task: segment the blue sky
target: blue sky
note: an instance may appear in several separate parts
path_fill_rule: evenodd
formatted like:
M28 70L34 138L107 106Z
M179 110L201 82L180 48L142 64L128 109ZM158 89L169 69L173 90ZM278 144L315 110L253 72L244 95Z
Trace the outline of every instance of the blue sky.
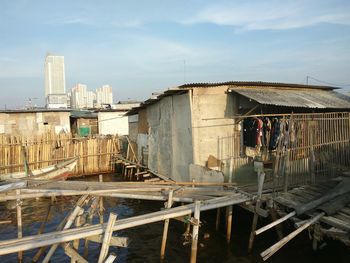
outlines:
M0 99L0 109L24 106L30 98L39 98L34 102L43 106L44 88L44 60L47 52L65 56L67 91L77 82L87 84L90 91L104 84L112 84L115 101L130 99L144 100L150 96L152 92L160 91L187 82L214 82L234 80L252 80L305 83L307 75L336 84L344 84L345 89L350 90L350 1L299 0L289 1L201 1L197 0L149 1L58 1L0 0L0 88L2 92ZM320 84L311 79L311 84ZM184 60L186 65L186 72L184 75Z

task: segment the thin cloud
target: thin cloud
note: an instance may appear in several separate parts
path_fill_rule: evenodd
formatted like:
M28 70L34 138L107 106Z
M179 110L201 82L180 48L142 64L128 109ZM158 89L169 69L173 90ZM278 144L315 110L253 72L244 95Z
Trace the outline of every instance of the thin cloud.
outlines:
M253 3L252 2L232 5L218 5L206 7L198 12L190 19L182 21L183 24L187 24L210 23L222 26L232 26L240 30L246 31L253 30L282 30L306 27L322 23L326 23L350 25L350 15L346 8L336 7L330 6L326 8L318 9L319 1L284 1L280 2L272 1L261 1Z

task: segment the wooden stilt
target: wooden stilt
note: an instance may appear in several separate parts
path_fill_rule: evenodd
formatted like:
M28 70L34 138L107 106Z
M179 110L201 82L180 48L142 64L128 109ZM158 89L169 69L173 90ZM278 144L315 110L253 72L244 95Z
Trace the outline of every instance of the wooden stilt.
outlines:
M21 205L21 201L19 195L20 197L20 191L18 188L16 191L17 198L18 197L16 201L17 219L17 226L18 238L22 238L23 237L22 228L22 214ZM20 262L21 263L23 259L23 253L24 252L20 251L18 253L18 262Z
M166 219L164 222L163 234L161 247L160 256L161 261L164 260L165 255L165 251L167 238L169 223L169 219ZM172 204L173 190L172 190L168 192L170 193L169 194L166 208L171 208Z
M198 238L200 218L200 207L201 203L200 201L196 201L195 204L194 216L195 224L193 225L192 240L191 253L191 257L190 262L192 263L196 263L197 255Z
M103 198L102 195L99 199L99 218L100 224L103 224L104 222L103 216L104 210L103 202ZM103 176L101 173L99 176L99 182L103 182Z
M217 210L216 219L216 231L220 230L219 229L220 221L220 215L221 211L219 207Z
M265 176L265 173L260 171L258 173L258 199L257 199L255 208L253 220L252 224L251 231L249 239L248 250L249 254L251 252L253 247L255 236L255 231L257 226L258 218L259 216L257 212L260 207L261 201L260 202L262 193Z
M232 222L232 206L228 206L226 209L227 216L226 221L226 239L227 243L230 243L231 238Z
M116 214L110 213L105 232L101 249L98 261L98 263L102 263L106 257L108 253L109 248L109 244L113 233L113 228L115 224L117 216Z

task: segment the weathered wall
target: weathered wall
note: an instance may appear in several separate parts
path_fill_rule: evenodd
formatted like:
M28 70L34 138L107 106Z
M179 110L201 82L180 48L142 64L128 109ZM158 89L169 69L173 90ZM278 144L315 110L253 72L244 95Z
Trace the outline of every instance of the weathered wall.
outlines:
M122 112L116 111L118 112L98 112L98 126L99 134L104 135L128 135L129 133L129 127L128 116L123 115L127 112Z
M232 118L234 114L234 97L226 93L228 86L220 86L222 87L202 88L194 88L193 91L192 101L193 137L194 164L199 165L206 166L206 164L210 155L222 161L223 165L222 169L227 175L228 164L227 159L230 153L228 152L221 152L224 150L219 145L221 138L232 136L235 128L233 119Z
M17 112L15 113L0 113L0 134L24 135L23 136L42 134L50 131L52 132L59 133L63 131L66 132L70 132L70 118L69 120L70 112Z
M132 142L137 142L138 130L138 114L133 115L129 116L128 115L129 131L129 137Z
M188 94L186 94L170 96L163 99L147 108L147 116L149 128L148 145L148 167L153 170L170 177L178 181L189 181L189 165L192 161L192 142L191 135L192 133L191 126L190 103Z

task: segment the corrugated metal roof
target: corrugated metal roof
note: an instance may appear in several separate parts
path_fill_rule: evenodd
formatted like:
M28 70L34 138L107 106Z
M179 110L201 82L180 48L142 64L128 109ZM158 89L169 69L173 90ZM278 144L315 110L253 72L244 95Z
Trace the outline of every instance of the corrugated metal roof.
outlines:
M257 86L255 87L248 87L230 88L228 92L235 92L241 95L251 99L261 104L280 106L294 107L315 108L329 108L346 109L350 108L350 97L334 91L329 90L299 89L288 88L278 89L274 87L266 87L262 88Z
M282 87L291 88L296 88L301 89L299 88L318 89L328 90L341 89L338 87L327 86L315 85L309 85L301 84L285 83L273 82L251 81L226 81L228 82L208 83L190 83L179 86L179 88L185 89L196 88L207 88L221 86L227 86L248 87L267 87L284 88Z

